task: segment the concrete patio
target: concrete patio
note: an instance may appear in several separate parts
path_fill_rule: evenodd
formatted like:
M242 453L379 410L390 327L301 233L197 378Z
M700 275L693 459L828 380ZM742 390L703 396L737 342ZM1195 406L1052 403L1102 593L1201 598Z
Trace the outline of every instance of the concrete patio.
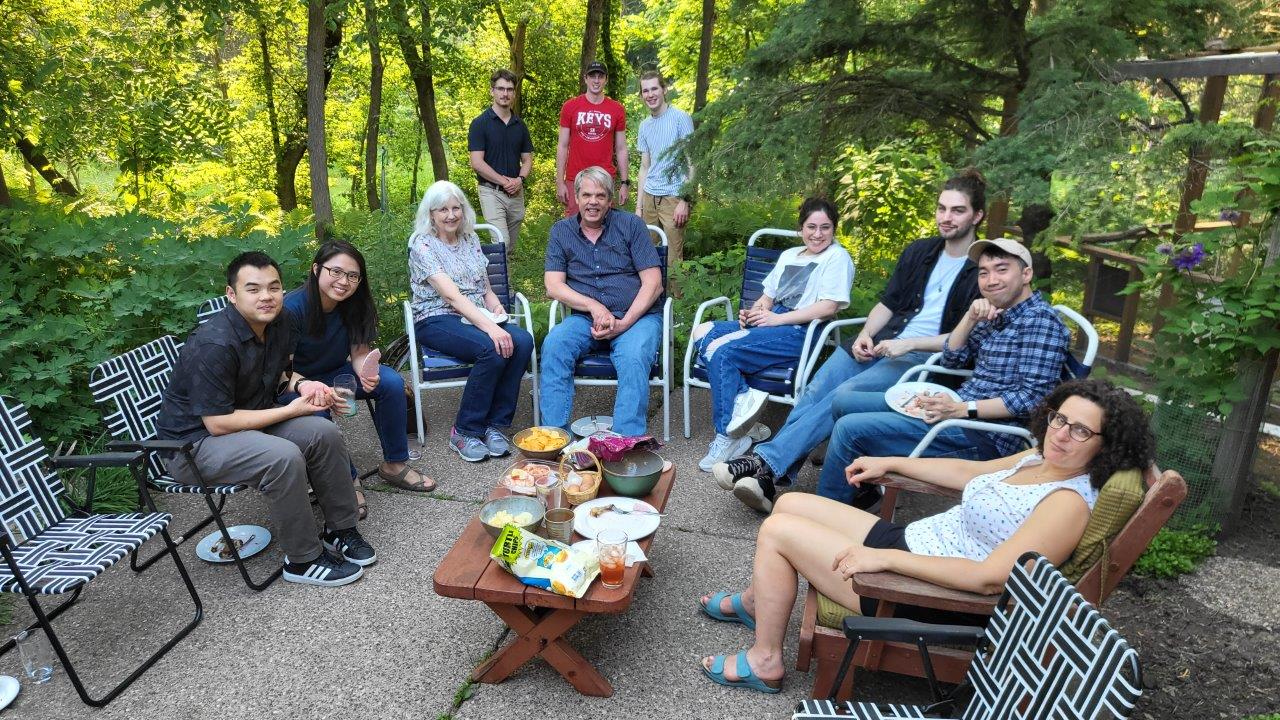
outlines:
M751 634L740 625L714 622L699 612L695 600L705 592L741 586L748 578L758 517L695 468L710 438L705 395L695 398L694 438L679 436L678 393L673 393L672 442L662 451L679 469L666 517L650 552L655 578L643 580L628 614L587 619L568 638L612 683L616 691L610 699L581 697L543 661L536 660L502 685L467 685L468 671L504 639L504 627L483 604L435 596L430 583L433 569L497 481L506 461L467 464L445 449L444 440L456 401L457 391L431 396L432 424L421 468L441 483L433 496L369 491L370 516L361 529L378 550L379 560L358 583L333 590L278 582L261 594L247 589L231 566L214 566L195 558L193 541L180 549L204 602L205 618L200 627L106 709L95 712L80 702L61 668L47 685L26 684L6 716L16 718L312 718L491 718L522 715L558 718L783 718L809 691L813 675L790 671L781 695L768 695L711 684L697 669L703 655L747 648ZM191 606L172 565L163 561L139 577L120 564L89 586L78 605L55 624L93 691L100 692L189 618ZM896 676L863 674L859 678L860 698L906 701L927 701L924 683ZM363 413L346 424L357 466L369 469L380 457L372 427ZM228 503L232 523L264 523L265 509L260 497L250 492ZM603 389L586 389L574 415L609 412L611 395ZM164 504L183 528L203 505L190 497L167 497ZM275 543L250 563L259 576L281 562ZM0 657L0 673L21 676L16 652ZM660 433L661 407L655 394L649 427ZM787 650L789 669L794 667L797 608ZM779 426L786 408L771 407L764 419ZM31 613L18 598L15 619L25 623ZM800 487L810 489L817 473L807 466ZM516 425L531 423L526 401Z

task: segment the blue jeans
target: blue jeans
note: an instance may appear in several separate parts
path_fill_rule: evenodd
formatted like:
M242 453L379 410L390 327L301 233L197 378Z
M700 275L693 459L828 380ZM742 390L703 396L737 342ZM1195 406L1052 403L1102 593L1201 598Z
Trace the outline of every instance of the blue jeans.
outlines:
M801 393L783 426L771 440L756 447L753 451L766 462L778 478L788 475L794 477L794 471L810 452L830 435L835 423L831 408L832 400L836 392L845 390L882 391L894 385L903 372L915 365L924 363L930 355L924 351L913 351L894 359L875 358L867 361L856 361L844 348L838 348L820 367Z
M376 402L373 415L373 422L382 448L384 461L394 463L406 462L409 457L407 435L407 406L404 379L390 367L379 365L379 382L372 392L366 392L357 379L356 400L362 400L372 397ZM344 374L357 375L349 361L342 366L309 378L331 386L336 375ZM291 400L297 394L288 394Z
M415 324L415 334L419 343L433 350L473 364L464 388L454 427L459 434L482 439L488 427L505 428L511 426L519 397L521 380L528 366L534 345L533 337L524 329L509 321L502 326L511 335L513 347L511 357L505 358L498 353L490 336L475 326L463 323L460 315L444 314L426 317Z
M591 336L592 321L589 315L574 313L558 324L547 334L542 347L540 383L540 408L543 424L568 428L574 395L573 372L578 360L592 350L608 349L619 382L613 412L613 431L628 436L646 435L649 397L649 375L657 353L662 331L662 314L650 313L637 320L633 326L611 341L596 341Z
M846 503L850 503L856 491L845 479L845 468L854 459L864 456L908 456L931 427L922 420L903 415L890 409L882 392L841 391L832 400L832 412L836 420L817 488L818 495ZM992 456L971 439L962 428L948 428L939 433L923 453L925 457L949 456L970 459L988 459Z
M716 321L706 335L698 341L697 347L700 359L707 369L712 401L712 418L716 434L725 434L733 412L735 398L748 388L744 375L757 373L768 368L795 362L802 352L805 335L805 326L788 325L749 328L744 336L721 342L707 358L707 351L713 342L722 337L743 330L737 321ZM786 312L784 308L775 312Z

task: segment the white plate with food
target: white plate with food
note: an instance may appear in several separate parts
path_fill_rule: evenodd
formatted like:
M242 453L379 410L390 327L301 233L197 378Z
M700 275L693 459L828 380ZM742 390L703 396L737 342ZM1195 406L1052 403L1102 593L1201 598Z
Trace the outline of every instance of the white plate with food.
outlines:
M228 527L228 532L237 545L241 559L248 559L267 547L272 537L270 531L264 527L253 525L241 525ZM215 531L204 537L196 546L196 555L206 561L213 563L228 563L234 559L222 536L221 531Z
M626 533L629 540L638 540L651 534L660 526L661 517L653 506L639 499L613 496L596 498L578 505L574 510L574 528L577 533L585 538L593 539L601 529L618 529ZM625 514L614 511L613 508L636 511L631 514Z
M927 382L905 382L894 386L885 391L885 402L895 411L912 418L923 419L923 412L918 403L920 397L944 396L959 403L961 399L956 392L940 384Z

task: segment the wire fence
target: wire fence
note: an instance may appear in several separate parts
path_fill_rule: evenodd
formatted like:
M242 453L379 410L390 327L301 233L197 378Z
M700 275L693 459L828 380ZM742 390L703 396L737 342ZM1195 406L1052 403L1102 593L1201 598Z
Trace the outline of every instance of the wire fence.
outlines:
M1213 531L1222 526L1230 507L1230 498L1224 488L1214 481L1212 473L1216 453L1223 436L1223 426L1220 417L1202 408L1175 402L1162 402L1157 404L1152 414L1153 429L1157 440L1157 464L1161 467L1175 470L1182 475L1188 485L1188 495L1169 522L1174 529L1186 529L1199 525Z

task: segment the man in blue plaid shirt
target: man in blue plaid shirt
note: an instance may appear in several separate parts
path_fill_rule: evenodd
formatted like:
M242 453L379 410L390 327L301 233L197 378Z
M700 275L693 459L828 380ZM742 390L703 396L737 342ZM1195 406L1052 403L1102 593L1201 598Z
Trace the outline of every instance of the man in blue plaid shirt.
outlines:
M1033 410L1062 379L1070 338L1069 331L1052 308L1030 285L1033 276L1031 254L1015 239L979 240L969 248L969 257L977 264L980 295L947 338L941 364L954 369L974 365L973 375L957 389L960 402L943 395L920 397L915 401L917 417L910 417L887 406L884 392L837 391L831 409L836 420L817 489L819 495L867 509L873 507L880 498L880 486L851 487L844 472L852 460L864 456L908 456L934 423L953 418L966 418L1011 425L1024 425ZM948 427L939 432L923 454L927 456L951 456L982 460L1014 454L1021 449L1022 440L1014 435ZM772 509L772 499L762 492L758 503L746 503L766 512Z

